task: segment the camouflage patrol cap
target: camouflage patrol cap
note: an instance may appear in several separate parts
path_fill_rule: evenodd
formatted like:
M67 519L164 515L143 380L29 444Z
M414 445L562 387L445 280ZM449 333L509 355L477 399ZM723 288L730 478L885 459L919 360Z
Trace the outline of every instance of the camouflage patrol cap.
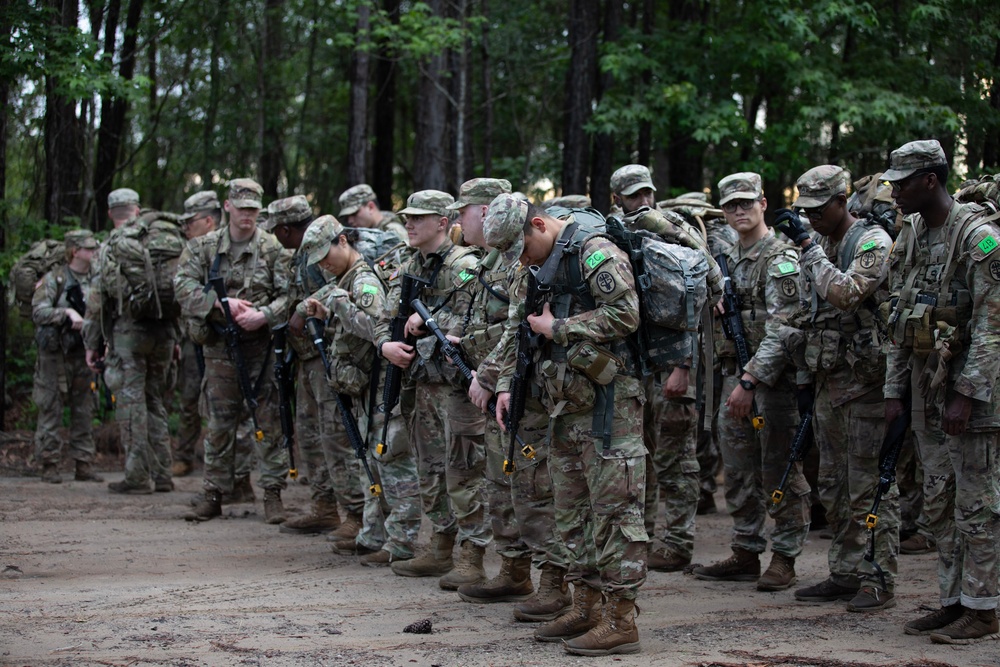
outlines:
M339 234L343 233L344 228L333 215L324 215L315 219L306 230L299 249L299 253L306 257L307 265L312 265L321 261L327 256L332 242Z
M844 168L834 165L822 165L813 168L801 175L795 184L799 194L792 206L799 208L817 208L822 206L837 194L847 194L847 184L850 179L850 174Z
M304 195L296 195L291 197L276 200L267 206L268 219L264 228L270 231L279 226L284 225L298 227L311 221L313 217L312 207Z
M476 178L465 182L461 186L458 199L447 207L448 210L458 210L470 205L489 205L501 193L511 193L512 187L510 182L505 179L483 178Z
M139 194L134 190L127 188L119 188L110 192L108 196L108 209L117 208L115 207L133 205L138 206L140 202Z
M586 208L591 206L591 199L585 195L564 195L546 201L542 203L541 207L545 209L554 207L575 208Z
M523 230L528 212L528 203L508 193L504 193L496 197L490 204L485 217L483 227L484 239L489 246L502 252L504 262L509 265L518 261L524 249L524 235Z
M81 229L67 231L64 235L64 243L67 248L73 248L96 249L99 245L94 235L90 230Z
M338 215L344 217L355 214L362 206L371 201L376 201L376 196L372 188L367 184L358 184L344 191L339 198L339 204L341 209Z
M740 172L724 177L718 184L720 195L719 205L721 206L735 199L759 199L762 195L762 184L760 175L752 172Z
M253 180L248 178L240 178L229 181L227 199L231 205L237 208L250 208L263 209L262 205L263 187Z
M451 194L436 190L423 190L411 194L407 200L407 206L398 212L399 215L438 215L444 217L449 217L448 207L455 201Z
M184 203L185 213L180 218L181 221L189 220L195 217L200 213L221 210L221 205L215 191L200 191L187 198Z
M620 168L613 173L610 180L610 185L611 189L614 194L627 196L632 195L644 188L651 188L655 193L656 189L652 182L650 171L647 166L636 164L630 164Z
M948 164L945 154L938 140L921 140L907 143L893 151L890 156L890 168L882 174L882 179L891 182L898 182L922 169L938 166L944 166Z

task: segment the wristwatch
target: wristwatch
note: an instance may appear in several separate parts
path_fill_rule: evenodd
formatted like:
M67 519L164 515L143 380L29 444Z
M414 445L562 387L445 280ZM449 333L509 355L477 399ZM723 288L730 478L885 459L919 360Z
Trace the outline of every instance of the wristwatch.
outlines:
M753 381L742 378L739 381L740 386L747 391L755 391L756 385Z

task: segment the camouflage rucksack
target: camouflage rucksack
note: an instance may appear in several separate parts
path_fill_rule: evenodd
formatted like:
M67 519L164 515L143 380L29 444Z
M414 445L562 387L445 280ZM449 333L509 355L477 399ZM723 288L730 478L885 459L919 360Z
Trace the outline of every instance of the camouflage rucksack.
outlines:
M969 202L979 204L995 213L1000 209L1000 173L991 175L985 175L977 179L971 179L962 183L960 190L954 198L963 203Z
M50 239L44 239L33 244L29 250L17 260L11 271L10 280L14 287L14 298L22 317L30 319L32 312L32 300L35 289L41 278L48 272L59 265L65 263L65 247L63 242Z
M135 319L161 319L178 317L180 310L174 294L173 282L180 256L185 246L185 239L177 223L177 215L153 211L144 213L133 223L113 231L106 244L100 276L100 289L116 306L118 316L126 313Z

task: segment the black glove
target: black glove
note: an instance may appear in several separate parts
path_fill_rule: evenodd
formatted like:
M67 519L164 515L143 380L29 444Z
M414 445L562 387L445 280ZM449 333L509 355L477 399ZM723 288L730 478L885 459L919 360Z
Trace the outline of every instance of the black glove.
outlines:
M796 401L800 418L813 409L815 395L814 393L815 389L814 385L803 385L796 388Z
M784 234L797 246L810 237L802 223L801 219L796 211L789 209L779 209L775 211L776 215L774 219L773 226Z

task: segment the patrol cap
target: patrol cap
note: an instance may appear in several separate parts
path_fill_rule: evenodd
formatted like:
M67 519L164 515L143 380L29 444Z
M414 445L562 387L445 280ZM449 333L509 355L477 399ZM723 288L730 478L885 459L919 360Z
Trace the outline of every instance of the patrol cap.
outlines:
M444 217L449 217L448 208L455 200L450 194L437 190L423 190L411 194L407 200L407 206L398 212L399 215L438 215Z
M610 186L613 193L619 195L632 195L644 188L651 188L655 193L656 189L652 182L650 171L647 166L636 164L630 164L620 168L613 173L610 180Z
M299 249L300 253L306 257L307 265L313 265L324 259L328 254L332 241L339 235L344 232L344 228L333 215L324 215L315 219L306 230Z
M813 168L801 175L795 184L799 194L792 206L799 208L816 208L822 206L837 194L846 194L850 174L844 168L834 165L822 165Z
M542 203L541 207L545 209L554 207L575 208L586 208L591 206L591 200L587 195L565 195L548 200Z
M890 168L882 174L881 179L892 182L897 182L909 176L922 169L938 166L947 166L947 160L944 152L938 140L920 140L907 143L893 151L890 156Z
M447 206L447 210L458 210L470 205L489 205L501 193L511 193L512 187L510 182L505 179L483 178L476 178L465 182L461 186L458 198L454 203Z
M96 249L99 245L92 231L84 229L76 229L65 232L64 237L64 243L66 247L73 248Z
M344 191L339 198L339 204L341 209L337 215L344 217L355 214L361 207L370 201L376 201L376 196L372 188L367 184L363 183L352 187Z
M108 196L108 208L111 209L122 206L134 205L138 206L140 202L139 194L134 190L127 188L119 188L110 192Z
M187 198L184 202L185 213L180 218L181 222L195 217L200 213L221 210L221 205L215 191L200 191Z
M509 265L518 261L523 251L524 245L524 234L523 229L528 215L528 203L508 193L504 193L496 197L490 204L485 217L483 227L484 239L489 246L502 252L504 262Z
M269 231L281 225L300 226L312 220L313 216L312 208L305 196L301 195L296 195L291 197L276 200L267 207L268 218L264 228Z
M759 199L762 195L762 183L760 175L752 172L741 172L725 176L718 184L720 195L720 206L724 205L730 201L738 199Z
M262 203L263 191L262 186L252 179L246 178L239 178L229 181L227 199L231 205L237 208L250 208L263 209Z

